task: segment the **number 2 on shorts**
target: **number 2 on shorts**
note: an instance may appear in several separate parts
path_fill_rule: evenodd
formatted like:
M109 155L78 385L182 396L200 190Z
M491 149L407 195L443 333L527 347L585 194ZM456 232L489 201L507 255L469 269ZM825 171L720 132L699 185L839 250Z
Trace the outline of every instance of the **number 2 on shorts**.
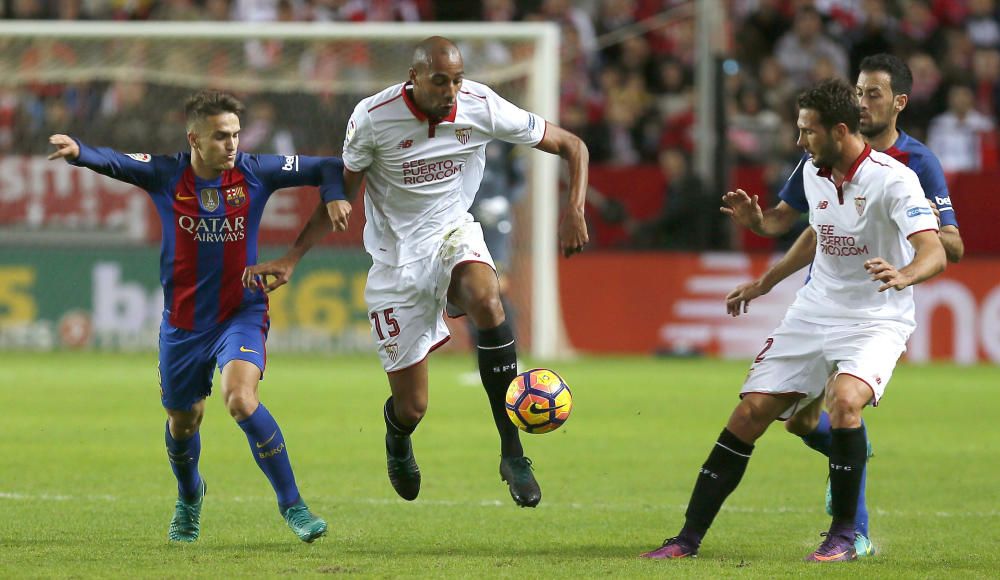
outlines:
M773 338L768 337L766 340L765 344L763 348L759 353L754 360L755 363L759 363L763 361L765 353L773 346Z

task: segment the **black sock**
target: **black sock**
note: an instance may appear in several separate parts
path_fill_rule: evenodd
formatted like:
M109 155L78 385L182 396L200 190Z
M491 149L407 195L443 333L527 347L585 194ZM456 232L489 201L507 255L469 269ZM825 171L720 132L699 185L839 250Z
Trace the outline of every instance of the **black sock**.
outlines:
M866 439L864 427L832 429L832 439L829 463L833 518L834 524L850 524L850 528L853 529L862 477L867 455Z
M387 447L390 453L397 457L405 457L409 454L411 447L409 436L413 433L417 425L407 426L403 425L396 416L393 405L393 399L390 395L384 406L384 420L387 428L386 441Z
M745 471L754 446L743 442L725 428L700 471L686 513L686 521L680 535L684 539L698 546L721 508L724 501L738 485Z
M524 454L519 438L517 427L510 421L505 408L506 393L510 383L517 374L517 358L512 327L506 321L495 328L479 330L477 351L481 379L488 397L494 420L501 439L501 456L506 457L519 457Z

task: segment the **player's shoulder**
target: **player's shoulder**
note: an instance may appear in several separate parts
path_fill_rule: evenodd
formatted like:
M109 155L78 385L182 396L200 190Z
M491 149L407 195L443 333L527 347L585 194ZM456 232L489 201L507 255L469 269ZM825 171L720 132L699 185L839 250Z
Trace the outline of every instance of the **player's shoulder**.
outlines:
M164 155L160 154L152 155L144 153L128 153L127 156L138 162L151 164L157 171L166 175L184 171L190 164L190 153L183 152L179 152L171 155Z
M486 84L469 79L465 79L462 83L460 94L468 98L485 100L491 97L496 96L496 92Z
M931 150L921 141L900 130L900 136L894 145L895 148L906 153L911 161L923 161L929 159L937 160Z
M889 154L872 149L869 154L870 164L873 171L886 179L916 177L911 168L904 163Z
M359 102L356 108L356 112L374 113L372 112L398 100L402 103L403 90L406 83L397 83L386 88L381 91L363 99Z
M873 169L878 172L887 173L897 172L906 168L906 165L890 155L886 153L871 149L869 153L869 158L873 163Z
M940 179L944 179L943 170L937 157L926 145L917 139L900 131L901 135L897 141L896 148L906 153L907 157L907 165L920 175Z
M238 150L234 166L244 173L248 173L253 174L260 168L260 155L241 151Z
M869 162L868 167L871 172L868 179L874 186L880 183L886 185L901 182L920 187L917 175L907 164L903 163L887 153L880 152L873 149L869 154Z

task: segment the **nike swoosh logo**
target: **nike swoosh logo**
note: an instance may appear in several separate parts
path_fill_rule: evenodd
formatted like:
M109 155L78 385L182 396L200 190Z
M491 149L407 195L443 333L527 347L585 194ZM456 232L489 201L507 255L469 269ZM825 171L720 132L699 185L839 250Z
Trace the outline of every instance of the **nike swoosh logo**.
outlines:
M257 448L261 448L269 444L275 437L277 433L277 429L266 441L262 442L257 442L256 445Z
M251 349L249 349L244 346L240 346L239 352L260 354L259 352Z
M815 558L820 561L828 561L837 559L842 557L849 552L845 551L834 555L827 556L817 555L816 554Z
M565 404L553 407L543 408L545 407L540 407L533 401L529 407L529 412L533 414L537 414L544 413L551 411L555 411L562 408L566 406Z
M186 196L180 195L182 194L178 192L175 196L175 199L181 201L190 200L195 199L195 196Z

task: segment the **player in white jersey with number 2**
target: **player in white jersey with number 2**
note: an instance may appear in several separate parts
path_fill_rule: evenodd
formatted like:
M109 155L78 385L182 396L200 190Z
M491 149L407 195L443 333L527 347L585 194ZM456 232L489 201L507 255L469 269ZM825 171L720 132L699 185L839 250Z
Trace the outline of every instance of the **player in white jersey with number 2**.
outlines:
M567 257L581 250L589 239L583 213L589 153L580 138L503 99L487 86L464 78L464 64L458 48L448 39L434 37L424 40L415 50L408 80L360 101L350 118L344 143L345 186L350 197L366 179L364 245L373 260L365 292L372 332L393 393L384 406L388 476L395 490L404 500L416 499L422 482L409 437L426 411L428 400L427 354L448 340L449 334L443 316L469 315L479 332L477 348L480 372L501 441L500 473L516 504L534 508L542 494L504 405L507 387L516 374L517 364L514 336L501 304L497 274L480 226L469 212L483 175L486 143L494 139L530 146L566 158L570 169L570 192L559 225L560 248ZM251 275L277 276L267 287L281 286L304 251L331 229L322 207L317 212L285 258L252 268ZM344 216L330 215L335 223Z
M806 560L817 562L836 562L856 559L854 519L867 450L860 416L865 406L878 404L915 323L912 286L943 271L947 260L937 232L937 221L914 173L904 165L865 144L859 132L860 108L854 88L839 80L827 80L804 92L798 99L799 144L811 157L809 164L792 176L803 181L795 199L785 199L766 212L741 189L724 195L725 213L760 235L777 235L789 229L802 212L807 212L818 241L810 281L800 289L780 326L770 335L752 365L740 394L741 399L697 478L681 532L644 556L658 560L693 556L727 496L736 488L747 466L754 444L774 420L789 418L825 392L832 428L832 441L829 462L833 520L823 542Z

